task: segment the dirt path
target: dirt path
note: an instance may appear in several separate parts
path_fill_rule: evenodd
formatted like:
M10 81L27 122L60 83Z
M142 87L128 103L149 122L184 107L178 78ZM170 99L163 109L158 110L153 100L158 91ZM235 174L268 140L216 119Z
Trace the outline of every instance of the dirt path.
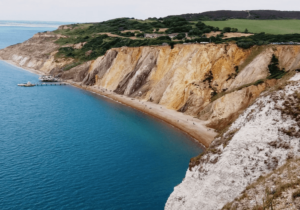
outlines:
M133 39L131 40L135 40L138 38L136 37L125 37L114 34L108 33L97 33L102 35L105 34L111 37L115 37L126 38Z

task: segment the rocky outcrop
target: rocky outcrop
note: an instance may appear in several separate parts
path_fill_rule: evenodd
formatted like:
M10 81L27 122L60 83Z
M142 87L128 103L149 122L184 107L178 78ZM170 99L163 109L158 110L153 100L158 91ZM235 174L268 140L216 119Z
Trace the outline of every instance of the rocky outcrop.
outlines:
M87 42L82 42L80 43L74 44L73 48L76 49L81 49L86 43Z
M226 210L237 209L235 210L252 209L291 209L296 210L300 209L300 179L299 175L300 167L300 159L290 158L285 164L266 176L262 176L256 181L249 186L232 202L227 203L222 209Z
M65 71L60 75L62 79L69 80L71 80L75 82L79 82L83 81L84 77L85 79L91 67L91 61L85 63L75 67L67 71Z
M72 29L72 27L68 25L62 25L58 27L58 30L63 30Z
M42 71L43 72L48 73L52 70L56 68L60 69L67 64L72 62L72 59L55 59L55 55L57 50L59 49L59 45L58 45L53 42L59 38L59 36L52 33L40 33L35 35L30 39L23 43L10 46L4 49L0 50L0 58L4 60L8 60L12 61L21 67L25 68L29 68Z
M67 36L59 34L56 34L52 32L48 31L42 33L38 33L33 36L33 38L52 38L57 39L62 38L66 38Z
M285 88L284 85L266 92L235 121L229 129L220 136L215 139L206 153L200 157L192 159L190 167L183 182L175 188L168 200L165 209L201 209L210 210L221 209L227 202L231 202L237 197L246 189L251 189L251 184L263 176L274 174L274 171L285 164L290 160L295 160L300 157L300 124L299 111L300 94L298 91L300 87L300 74L296 74L287 84ZM242 202L238 199L234 202L227 205L225 209L250 209L265 205L264 200L266 193L266 187L272 183L265 183L266 186L256 186L255 188L260 189L262 196L255 197L256 193L252 190L250 195L254 200L245 199L246 194L241 196ZM284 183L289 183L298 182L297 178L292 178L279 184L276 188L280 190ZM275 200L279 197L271 196L268 193L267 198ZM282 172L275 171L276 176L280 176ZM296 188L300 189L300 184L298 183ZM292 186L288 185L286 190Z

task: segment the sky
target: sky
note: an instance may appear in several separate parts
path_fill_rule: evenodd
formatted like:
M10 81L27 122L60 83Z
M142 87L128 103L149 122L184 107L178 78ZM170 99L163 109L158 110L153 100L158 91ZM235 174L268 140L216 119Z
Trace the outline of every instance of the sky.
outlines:
M279 10L287 10L291 11L296 10L300 10L300 0L246 0L175 0L0 0L0 20L26 20L51 21L78 22L97 22L122 17L133 17L139 19L146 19L149 17L163 17L171 15L190 13L198 13L206 11L225 10L256 10L260 9Z

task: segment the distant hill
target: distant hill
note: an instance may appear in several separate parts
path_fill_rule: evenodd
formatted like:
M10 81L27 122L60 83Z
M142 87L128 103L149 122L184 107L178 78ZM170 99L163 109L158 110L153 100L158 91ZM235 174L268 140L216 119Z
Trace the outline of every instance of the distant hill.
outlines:
M200 13L187 14L168 16L164 18L179 16L184 18L187 20L216 20L237 19L256 19L260 20L281 19L300 19L300 11L287 11L265 10L258 10L240 11L221 10L217 11L211 11Z

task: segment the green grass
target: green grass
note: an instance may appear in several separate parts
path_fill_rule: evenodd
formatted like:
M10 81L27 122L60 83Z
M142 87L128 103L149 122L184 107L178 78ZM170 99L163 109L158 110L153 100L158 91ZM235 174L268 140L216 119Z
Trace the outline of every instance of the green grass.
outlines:
M238 28L239 32L244 32L246 28L247 28L249 32L253 33L257 33L264 32L270 34L287 34L300 33L300 20L255 20L235 19L230 19L232 20L220 21L202 21L207 25L221 28L222 29L225 27Z

